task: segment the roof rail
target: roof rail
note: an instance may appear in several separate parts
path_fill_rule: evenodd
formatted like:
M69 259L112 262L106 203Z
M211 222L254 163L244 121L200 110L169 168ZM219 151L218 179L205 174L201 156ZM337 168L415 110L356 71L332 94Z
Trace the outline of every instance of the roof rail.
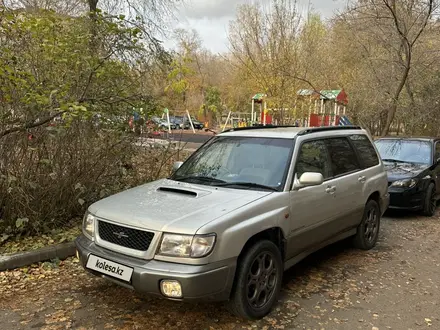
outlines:
M314 127L306 128L298 133L297 135L304 135L313 133L329 131L346 130L357 130L363 129L359 126L351 125L347 126L330 126L318 127Z
M318 132L329 131L335 130L362 129L360 126L349 125L345 126L334 126L312 127L308 127L298 133L297 135L304 135ZM258 129L284 128L300 128L295 125L279 125L265 124L267 125L259 124L254 124L253 126L245 127L231 128L220 133L223 133L237 131L251 130Z
M257 129L261 129L280 128L289 128L295 127L293 128L298 128L298 126L292 125L279 125L265 124L267 125L259 124L254 124L253 126L245 127L231 128L220 133L223 133L237 131L250 130Z

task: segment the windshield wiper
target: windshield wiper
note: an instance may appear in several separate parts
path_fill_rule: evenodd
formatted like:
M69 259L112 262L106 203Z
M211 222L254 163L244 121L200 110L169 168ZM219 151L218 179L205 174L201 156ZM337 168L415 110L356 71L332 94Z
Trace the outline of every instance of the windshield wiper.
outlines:
M184 176L182 177L172 178L172 180L179 181L184 181L182 182L189 181L196 181L203 182L216 183L220 184L227 183L223 180L221 180L213 177L201 176Z
M393 159L383 159L381 160L386 162L401 163L411 163L411 162L399 160Z
M257 188L274 191L279 191L276 188L269 186L256 183L248 182L227 182L223 183L215 184L215 186L225 187L234 186L238 186L252 188Z

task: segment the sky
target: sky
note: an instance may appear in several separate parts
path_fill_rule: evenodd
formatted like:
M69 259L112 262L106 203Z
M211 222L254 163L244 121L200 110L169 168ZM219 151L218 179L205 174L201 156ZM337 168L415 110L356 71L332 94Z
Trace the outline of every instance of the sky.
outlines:
M223 52L227 51L228 43L228 30L229 22L234 19L237 6L241 4L258 2L261 3L269 3L271 0L187 0L179 8L177 15L177 21L173 24L175 28L194 29L198 32L203 42L203 46L214 53ZM344 7L346 0L298 0L298 7L301 12L306 12L310 1L313 9L321 14L323 18L329 18L338 10ZM164 42L165 48L175 48L175 41L168 40Z

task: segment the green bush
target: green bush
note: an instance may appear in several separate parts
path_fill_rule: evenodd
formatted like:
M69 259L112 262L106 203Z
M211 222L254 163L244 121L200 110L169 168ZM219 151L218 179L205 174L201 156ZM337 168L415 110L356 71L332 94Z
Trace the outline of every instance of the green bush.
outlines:
M37 234L49 231L66 225L74 218L82 215L89 204L102 198L128 188L163 177L169 174L172 164L178 157L178 150L171 147L136 146L134 136L112 130L97 129L89 122L77 121L68 127L46 127L33 132L34 138L29 140L27 134L12 134L0 140L0 233L13 234Z

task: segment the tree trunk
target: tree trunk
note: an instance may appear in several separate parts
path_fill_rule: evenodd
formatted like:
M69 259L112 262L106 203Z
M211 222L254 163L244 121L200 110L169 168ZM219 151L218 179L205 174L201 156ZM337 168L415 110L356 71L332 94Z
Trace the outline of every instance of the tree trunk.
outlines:
M400 95L407 82L408 77L411 65L413 47L425 29L432 14L434 6L434 0L429 0L426 15L423 19L421 27L416 33L412 40L409 39L409 30L412 28L407 26L405 20L399 17L397 10L396 0L392 0L389 2L384 0L384 4L389 11L393 19L395 28L400 38L400 47L398 51L398 56L399 60L405 69L404 69L400 83L394 95L391 106L388 111L386 123L382 131L381 135L384 136L388 134L396 112Z
M385 136L388 135L390 127L394 119L397 110L399 97L405 85L409 74L411 61L411 52L412 52L411 48L408 48L406 56L405 67L400 83L396 91L392 100L392 103L387 113L387 117L385 125L381 133L381 136Z
M97 21L97 5L99 0L88 0L89 9L90 23L90 48L91 52L95 52L97 48L97 43L96 39L97 35L97 27L96 29Z
M89 7L89 11L92 12L96 12L97 8L97 5L99 0L88 0Z

